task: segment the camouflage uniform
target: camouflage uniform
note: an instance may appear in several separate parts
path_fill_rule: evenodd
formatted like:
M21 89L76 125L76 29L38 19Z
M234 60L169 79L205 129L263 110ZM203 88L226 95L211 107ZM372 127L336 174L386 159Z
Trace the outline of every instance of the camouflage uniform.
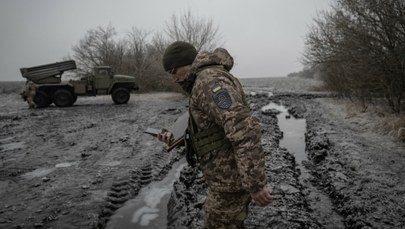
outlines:
M264 169L265 161L261 143L261 130L257 120L252 116L244 95L243 89L238 80L229 73L233 65L233 59L225 49L220 48L211 53L205 52L198 54L192 65L192 69L186 77L185 81L181 84L186 91L190 92L190 112L199 130L219 127L224 130L226 138L231 143L231 147L212 150L199 158L200 164L209 189L204 209L205 213L204 228L243 228L243 222L247 215L247 206L251 200L250 194L258 191L267 183Z
M24 90L27 101L29 105L29 108L36 108L37 106L34 101L35 95L36 95L36 91L37 87L36 86L32 81L28 81L26 84L25 90Z

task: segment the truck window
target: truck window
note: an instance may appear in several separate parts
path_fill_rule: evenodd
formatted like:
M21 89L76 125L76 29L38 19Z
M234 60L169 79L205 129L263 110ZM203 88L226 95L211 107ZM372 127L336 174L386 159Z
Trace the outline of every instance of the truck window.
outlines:
M105 69L99 69L99 75L108 75L108 71Z

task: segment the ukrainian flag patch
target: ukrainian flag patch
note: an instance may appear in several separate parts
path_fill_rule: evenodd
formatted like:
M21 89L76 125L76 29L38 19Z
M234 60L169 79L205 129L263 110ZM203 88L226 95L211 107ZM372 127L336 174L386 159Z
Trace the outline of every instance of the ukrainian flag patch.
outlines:
M215 93L222 89L221 85L217 83L216 83L211 87L211 91L214 93Z
M220 84L216 83L210 88L210 89L213 94L212 95L213 100L219 108L224 109L228 109L231 107L232 103L232 99L228 92L225 88L222 88Z

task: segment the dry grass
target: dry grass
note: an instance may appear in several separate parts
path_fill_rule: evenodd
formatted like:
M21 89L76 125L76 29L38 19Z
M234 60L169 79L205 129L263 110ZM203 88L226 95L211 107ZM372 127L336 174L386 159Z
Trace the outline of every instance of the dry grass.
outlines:
M269 77L265 78L241 78L239 79L243 86L249 90L250 87L255 89L260 88L268 90L272 92L286 92L297 93L312 92L316 92L325 91L323 88L322 82L318 81L318 80L297 78L295 77Z
M400 140L401 141L405 142L405 113L400 113L402 114L388 114L377 124L377 128L383 131L388 135Z
M341 99L341 105L344 110L347 119L355 119L357 123L360 123L362 127L367 128L371 131L390 136L401 141L405 141L405 111L402 111L402 113L393 113L389 107L386 104L385 100L382 99L378 100L375 99L373 103L364 111L363 105L358 101L351 101L347 99Z

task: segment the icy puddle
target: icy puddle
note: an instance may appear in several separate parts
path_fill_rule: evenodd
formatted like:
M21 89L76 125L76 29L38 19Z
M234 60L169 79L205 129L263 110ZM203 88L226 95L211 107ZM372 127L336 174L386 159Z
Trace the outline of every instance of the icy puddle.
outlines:
M0 144L1 146L0 145L0 150L5 151L9 151L18 149L22 149L24 147L25 143L26 142L10 142L12 143Z
M26 179L32 179L38 177L43 177L51 173L56 169L52 168L39 168L32 171L21 175L21 177L25 178Z
M174 163L172 168L164 179L161 181L151 183L147 186L141 189L140 193L134 199L127 201L123 207L117 210L110 220L106 227L108 229L135 228L148 228L152 229L159 228L166 228L167 222L167 206L173 186L174 181L178 178L182 169L186 164L184 157L183 159L176 163Z
M307 160L307 156L305 152L305 143L306 123L306 119L297 119L292 116L289 116L287 108L283 106L274 103L270 103L269 105L263 107L262 110L266 110L275 109L281 112L277 116L279 128L283 133L283 137L280 141L280 146L287 149L290 153L294 154L297 163L301 164L302 160Z
M283 137L280 141L280 146L286 149L294 155L297 165L301 172L300 181L309 191L309 202L311 209L325 221L319 222L327 228L337 228L335 229L345 228L343 222L343 218L336 213L333 209L333 205L330 200L329 197L312 185L309 181L311 177L310 172L303 164L302 162L308 160L306 152L305 136L306 130L306 119L297 119L289 115L287 108L285 106L271 103L261 109L264 110L275 109L281 112L277 116L279 128L283 133Z

